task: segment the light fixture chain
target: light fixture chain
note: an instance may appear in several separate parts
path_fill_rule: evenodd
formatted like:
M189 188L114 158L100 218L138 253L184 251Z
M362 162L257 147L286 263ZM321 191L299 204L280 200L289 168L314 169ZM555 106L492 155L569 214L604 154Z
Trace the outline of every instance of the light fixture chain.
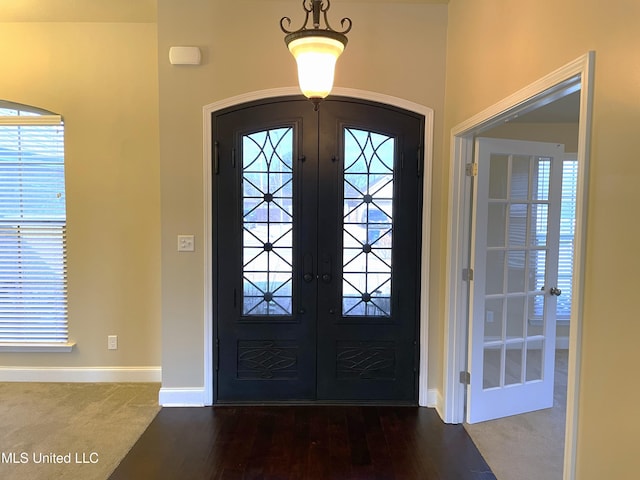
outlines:
M320 14L321 10L324 14L325 24L327 19L327 14L326 9L322 9L322 2L317 0L312 1L313 15L313 23L314 29L319 29L320 25ZM306 27L306 22L305 25Z

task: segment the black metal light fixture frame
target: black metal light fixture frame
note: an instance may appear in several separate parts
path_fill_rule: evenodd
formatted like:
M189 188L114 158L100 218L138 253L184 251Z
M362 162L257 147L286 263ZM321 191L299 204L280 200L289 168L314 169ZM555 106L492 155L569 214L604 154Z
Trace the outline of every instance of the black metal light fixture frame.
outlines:
M302 7L305 12L305 17L304 24L297 30L290 30L291 18L284 16L280 21L280 25L281 29L286 35L284 39L286 44L290 48L291 43L301 39L311 39L316 37L335 40L341 43L343 50L346 46L348 41L346 34L352 29L352 23L351 19L346 17L341 20L342 31L337 31L332 28L328 19L328 14L331 4L330 0L302 0ZM314 104L317 111L319 102L325 97L311 96L309 98ZM309 27L310 18L312 21L312 28ZM324 22L324 27L321 27L321 18Z

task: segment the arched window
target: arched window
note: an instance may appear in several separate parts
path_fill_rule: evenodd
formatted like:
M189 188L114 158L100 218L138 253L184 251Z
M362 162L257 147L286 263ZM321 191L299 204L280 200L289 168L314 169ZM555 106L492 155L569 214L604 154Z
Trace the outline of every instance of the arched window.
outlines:
M5 351L24 347L37 346L43 349L69 348L67 318L66 222L65 174L64 159L64 126L61 116L41 109L0 100L0 349Z

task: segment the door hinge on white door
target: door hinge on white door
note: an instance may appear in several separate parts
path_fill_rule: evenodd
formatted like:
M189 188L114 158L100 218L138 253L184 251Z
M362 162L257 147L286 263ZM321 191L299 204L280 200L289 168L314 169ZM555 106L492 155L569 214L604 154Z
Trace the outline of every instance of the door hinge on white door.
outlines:
M465 371L461 371L460 374L460 383L461 383L465 385L470 385L471 381L471 377L469 372Z
M473 281L474 277L474 273L473 269L469 268L465 268L467 269L463 269L462 273L463 281Z
M476 163L470 163L466 164L465 169L466 176L477 176L478 174L478 164Z

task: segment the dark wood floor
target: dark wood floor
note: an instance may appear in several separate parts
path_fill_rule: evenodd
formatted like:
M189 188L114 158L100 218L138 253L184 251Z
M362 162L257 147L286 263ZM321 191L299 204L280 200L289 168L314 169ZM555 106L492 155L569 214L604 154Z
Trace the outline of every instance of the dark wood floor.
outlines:
M331 480L496 480L462 425L445 425L433 409L413 407L337 406L253 406L233 407L220 406L211 408L163 408L112 475L109 480L204 479Z

